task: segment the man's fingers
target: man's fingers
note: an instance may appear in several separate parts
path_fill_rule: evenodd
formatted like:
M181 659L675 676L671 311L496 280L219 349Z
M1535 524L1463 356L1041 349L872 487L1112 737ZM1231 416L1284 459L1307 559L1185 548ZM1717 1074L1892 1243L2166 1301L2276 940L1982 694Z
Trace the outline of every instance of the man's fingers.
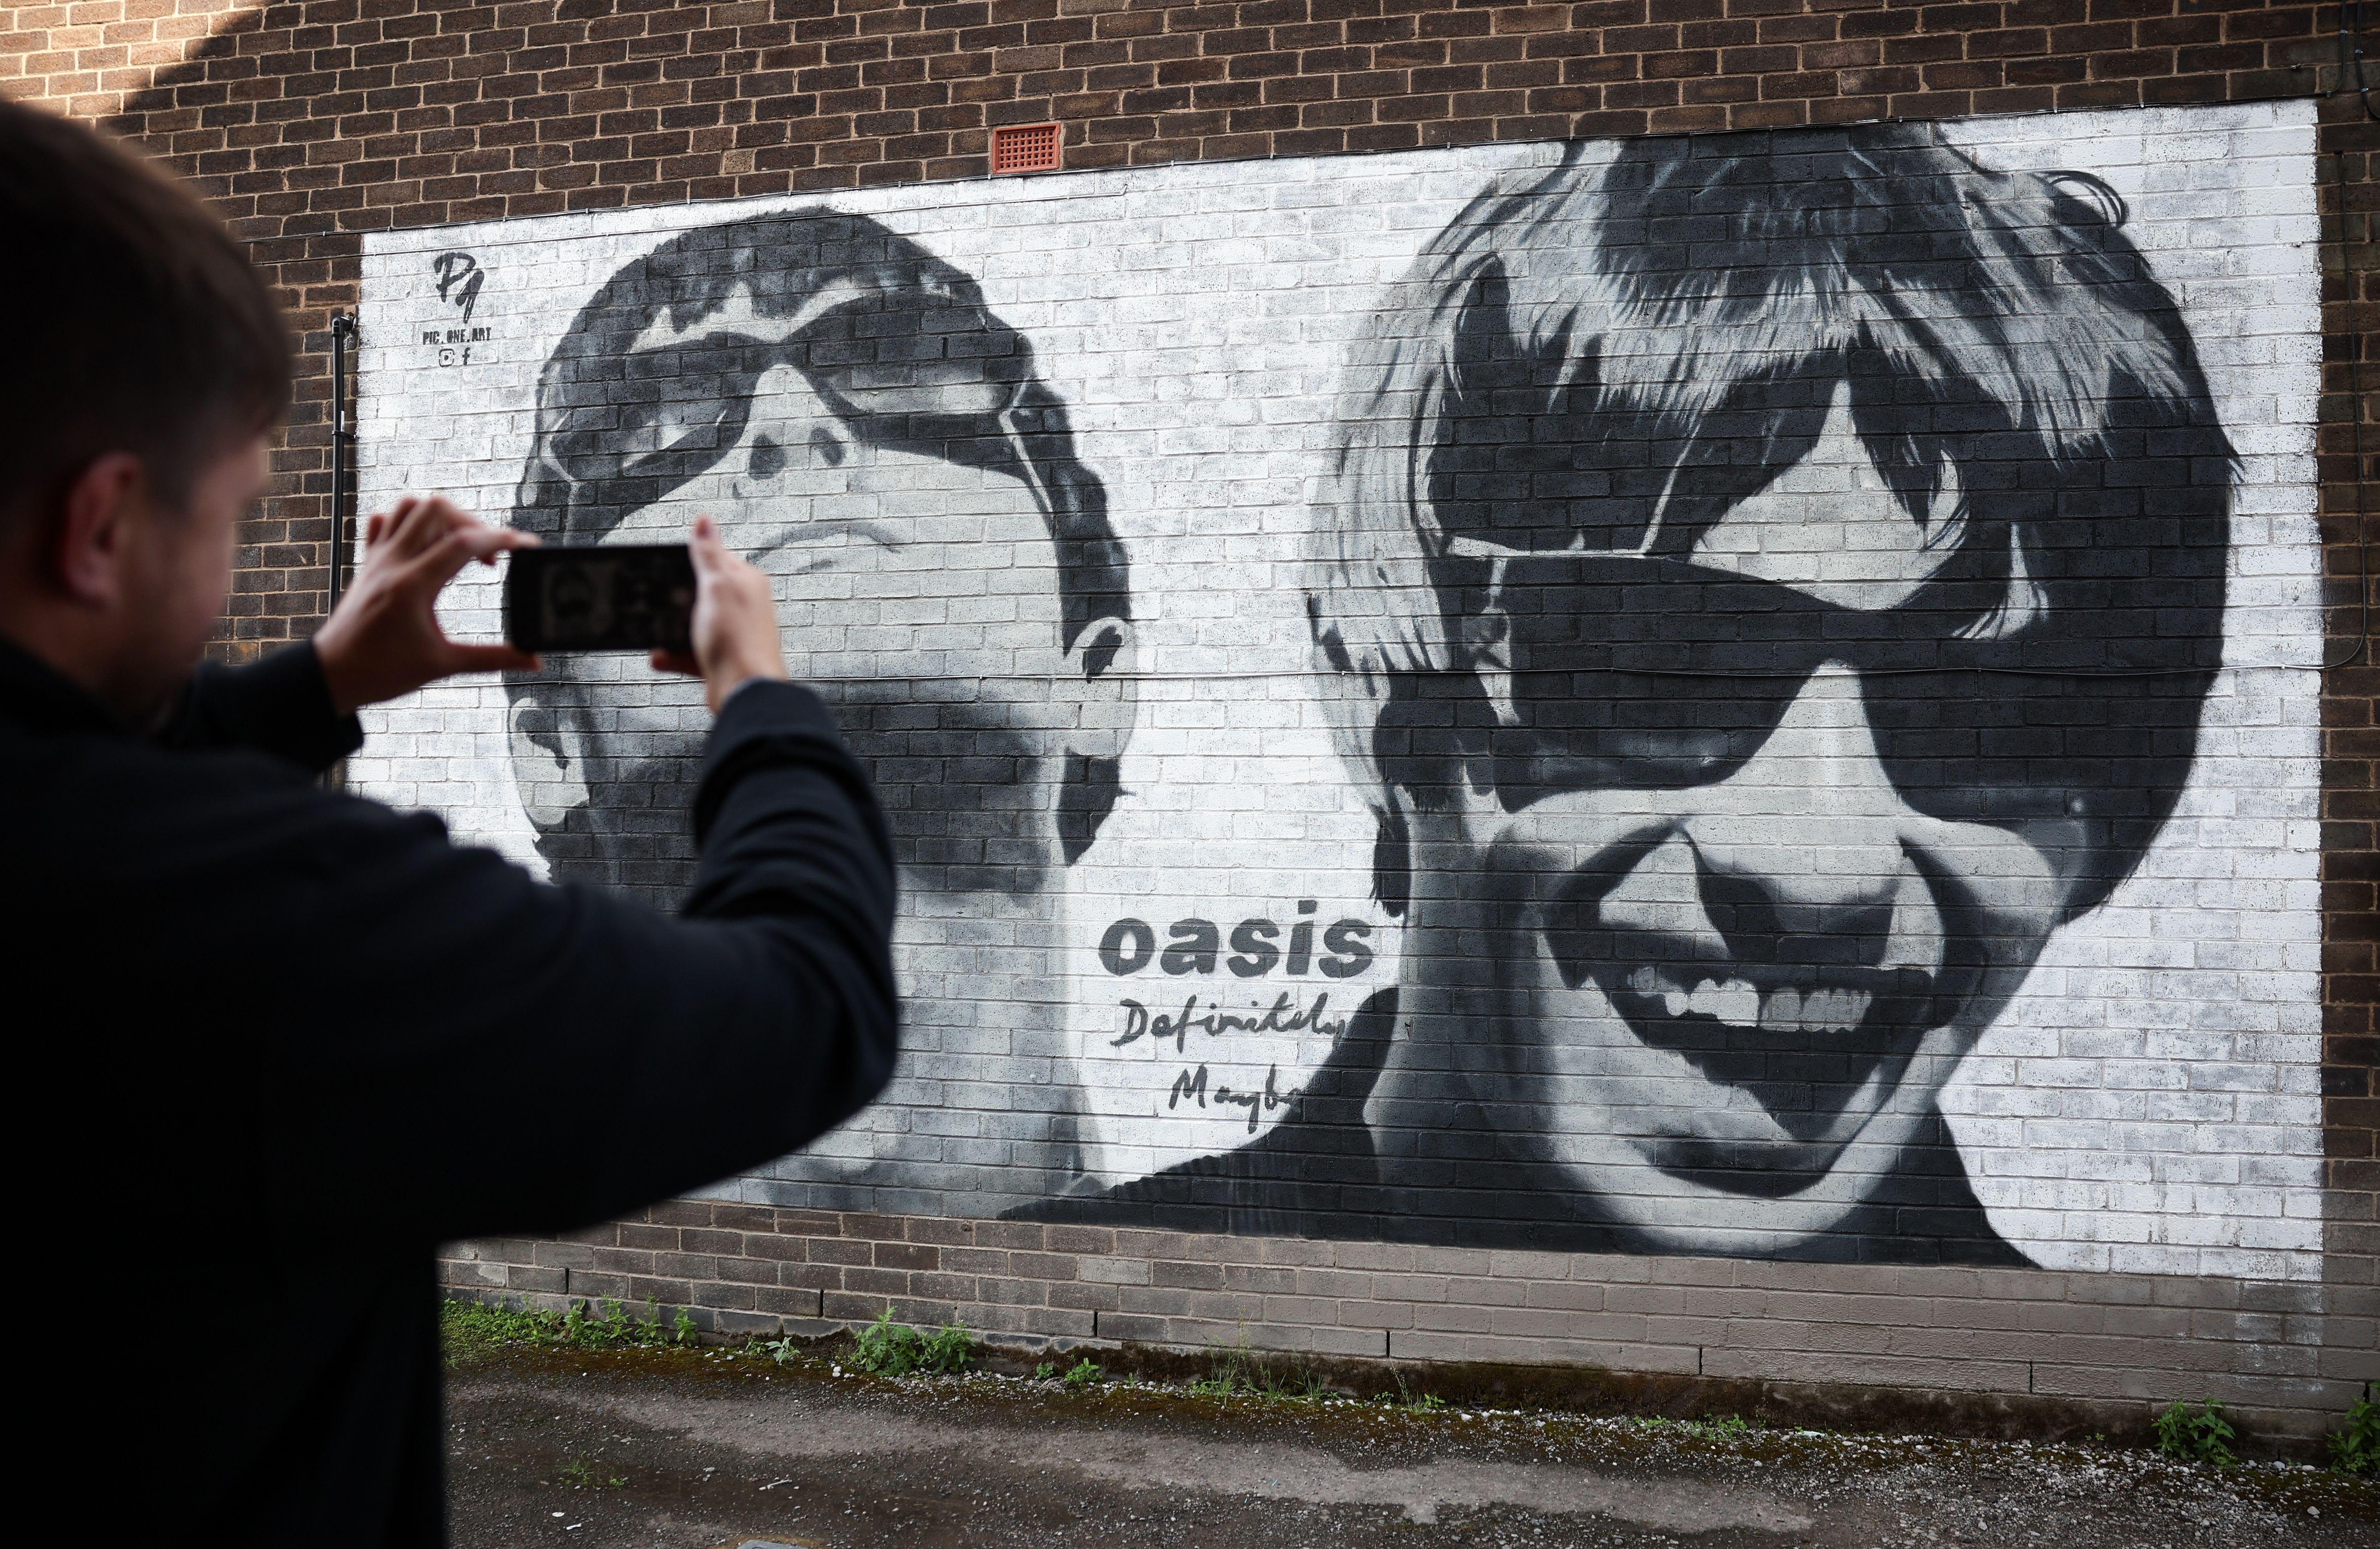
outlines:
M367 549L378 545L387 520L387 513L378 512L369 515L365 525L364 543Z
M388 541L398 557L424 552L458 528L478 522L443 496L411 497L400 503L390 526Z
M538 545L536 536L511 529L490 527L464 516L458 525L449 528L441 538L424 546L399 568L394 579L401 586L427 585L433 591L443 587L471 559L492 564L497 555L509 550Z
M473 554L484 564L492 565L501 552L542 546L539 535L510 528L490 527L473 522L477 533L487 534L486 542L474 547Z
M392 582L402 589L423 589L433 595L453 579L474 555L469 534L452 531L399 566Z
M428 503L421 496L408 495L399 499L384 516L381 527L380 541L394 555L400 556L413 550L412 534L419 529L416 519Z

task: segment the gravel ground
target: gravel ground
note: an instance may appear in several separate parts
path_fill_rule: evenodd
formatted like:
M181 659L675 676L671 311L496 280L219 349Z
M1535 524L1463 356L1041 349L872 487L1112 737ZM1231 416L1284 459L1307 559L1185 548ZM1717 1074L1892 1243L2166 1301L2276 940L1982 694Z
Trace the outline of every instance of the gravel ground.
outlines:
M2380 1543L2380 1483L2277 1463L2214 1470L2113 1448L1663 1425L1526 1411L1415 1411L1346 1400L1211 1398L1151 1385L1113 1384L1079 1390L1013 1377L874 1379L810 1357L783 1364L753 1351L515 1349L478 1354L451 1373L448 1413L454 1538L459 1547L527 1544L713 1546L774 1543L837 1549L1086 1544L1131 1549L1345 1549L1372 1545L1574 1549L1689 1544L1717 1549L2044 1545L2047 1549L2278 1549Z

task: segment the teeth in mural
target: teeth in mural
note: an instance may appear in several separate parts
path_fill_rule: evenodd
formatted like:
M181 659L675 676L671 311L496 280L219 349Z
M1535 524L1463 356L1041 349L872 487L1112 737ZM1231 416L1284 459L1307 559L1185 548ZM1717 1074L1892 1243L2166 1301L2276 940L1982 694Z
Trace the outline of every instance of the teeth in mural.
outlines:
M1828 987L1804 993L1790 986L1765 993L1745 980L1699 977L1691 991L1649 965L1632 970L1626 984L1635 994L1659 996L1665 1012L1671 1017L1706 1016L1742 1029L1819 1034L1844 1034L1862 1025L1873 1003L1874 993L1862 989Z
M1849 988L1822 988L1804 996L1789 988L1774 993L1764 1002L1760 1024L1766 1031L1796 1031L1807 1033L1840 1033L1851 1031L1863 1022L1875 998L1870 991Z
M1723 1022L1747 1028L1757 1025L1760 1003L1757 988L1743 980L1730 979L1722 982L1704 979L1699 982L1689 999L1687 1008L1693 1014L1710 1016Z

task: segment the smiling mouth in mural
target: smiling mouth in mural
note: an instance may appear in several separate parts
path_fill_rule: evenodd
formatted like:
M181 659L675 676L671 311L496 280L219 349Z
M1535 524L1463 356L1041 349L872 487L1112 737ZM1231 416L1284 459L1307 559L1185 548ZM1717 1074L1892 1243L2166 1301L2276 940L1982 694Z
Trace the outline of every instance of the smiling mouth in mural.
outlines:
M1758 960L1718 957L1686 935L1577 921L1576 912L1562 909L1544 933L1552 961L1571 991L1593 983L1639 1043L1677 1055L1706 1081L1740 1090L1756 1102L1781 1136L1763 1145L1738 1132L1721 1140L1708 1133L1706 1115L1685 1112L1650 1122L1648 1158L1665 1169L1742 1191L1771 1194L1803 1186L1824 1169L1898 1083L1928 1032L1955 1019L1978 984L1977 971L1955 967L1871 967L1816 959L1829 942L1779 941Z

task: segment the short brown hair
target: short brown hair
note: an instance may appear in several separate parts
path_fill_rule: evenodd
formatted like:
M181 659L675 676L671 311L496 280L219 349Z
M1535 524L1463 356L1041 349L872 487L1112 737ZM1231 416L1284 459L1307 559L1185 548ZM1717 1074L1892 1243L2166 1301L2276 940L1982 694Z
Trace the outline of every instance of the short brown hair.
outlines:
M92 458L115 450L139 455L160 500L176 506L206 460L231 437L263 431L284 411L290 385L290 347L284 317L269 289L225 226L176 181L84 127L14 103L0 102L0 303L10 311L8 363L0 370L0 522L49 504Z

